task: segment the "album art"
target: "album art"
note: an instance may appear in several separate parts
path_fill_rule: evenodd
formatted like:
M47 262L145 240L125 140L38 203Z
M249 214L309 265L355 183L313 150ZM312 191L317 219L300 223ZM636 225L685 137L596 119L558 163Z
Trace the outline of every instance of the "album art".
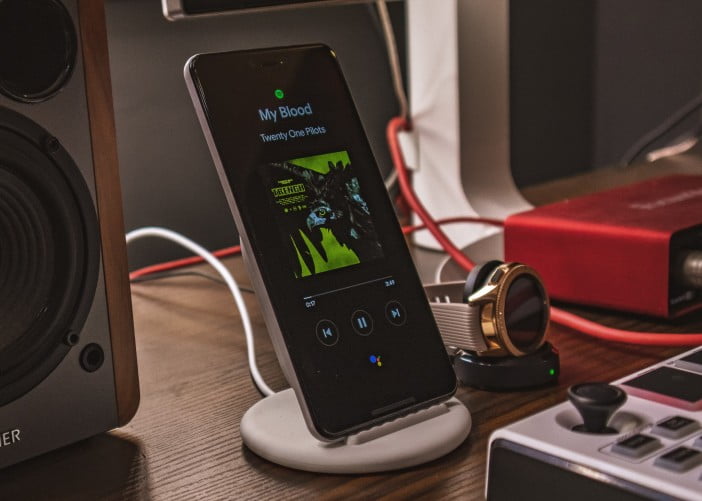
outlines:
M363 196L361 187L347 151L330 153L265 164L261 170L279 230L295 277L301 278L374 260L384 256L373 224L371 210Z

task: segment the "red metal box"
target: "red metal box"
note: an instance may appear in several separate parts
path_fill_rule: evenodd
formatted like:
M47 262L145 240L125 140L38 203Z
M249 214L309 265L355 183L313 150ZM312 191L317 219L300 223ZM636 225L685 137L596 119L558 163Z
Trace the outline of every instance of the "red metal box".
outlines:
M677 270L681 254L690 249L702 250L702 176L675 175L646 181L540 207L508 217L505 226L505 260L525 263L537 269L543 278L548 291L553 298L569 302L647 314L662 317L678 316L702 306L700 293L678 280Z

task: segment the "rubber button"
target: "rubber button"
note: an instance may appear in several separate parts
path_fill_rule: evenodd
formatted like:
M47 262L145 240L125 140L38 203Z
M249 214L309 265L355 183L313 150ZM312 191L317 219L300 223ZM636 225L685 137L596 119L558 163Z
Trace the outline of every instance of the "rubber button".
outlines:
M657 458L653 463L657 466L675 472L682 473L687 471L702 463L702 452L687 447L681 446Z
M676 367L692 371L702 375L702 349L700 349L687 356L683 357L675 362L674 364Z
M656 438L641 434L636 434L617 443L612 446L612 452L624 456L634 458L640 458L662 447L662 443Z
M682 416L671 416L655 424L651 431L653 433L667 438L676 439L681 438L692 433L700 428L699 422Z

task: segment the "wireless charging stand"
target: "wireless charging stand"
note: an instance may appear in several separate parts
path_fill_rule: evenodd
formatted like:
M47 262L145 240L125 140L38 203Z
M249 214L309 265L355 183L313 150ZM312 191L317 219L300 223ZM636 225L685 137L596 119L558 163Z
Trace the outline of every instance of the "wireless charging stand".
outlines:
M472 421L468 409L455 398L352 436L343 441L324 443L312 436L307 427L293 390L288 389L267 397L254 404L243 416L240 427L242 438L246 446L258 455L272 462L291 468L313 472L343 474L367 473L394 470L418 465L438 458L452 451L464 441L470 432Z

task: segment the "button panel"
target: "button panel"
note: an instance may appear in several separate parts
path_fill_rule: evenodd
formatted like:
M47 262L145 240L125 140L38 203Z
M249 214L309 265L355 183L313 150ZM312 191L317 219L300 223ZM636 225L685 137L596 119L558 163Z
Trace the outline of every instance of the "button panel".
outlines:
M408 322L408 314L405 305L410 299L400 297L396 289L398 284L395 278L388 276L349 287L344 287L334 290L334 296L327 292L314 294L304 297L304 308L311 316L310 320L315 322L315 335L320 343L327 347L348 342L355 343L371 343L367 347L374 350L380 348L379 342L392 342L402 337ZM329 313L323 319L319 313L316 317L313 312L323 310ZM359 338L369 338L362 342Z
M688 471L702 464L702 436L698 432L702 427L699 421L690 416L672 415L639 429L634 433L618 439L599 449L603 453L627 462L653 465L672 472L681 472ZM673 452L681 448L687 450L700 452L700 456L691 452Z
M614 499L625 492L633 498L702 500L702 409L681 408L677 404L682 398L702 396L701 388L689 383L697 381L698 375L675 367L678 359L685 359L689 363L697 363L702 353L702 346L624 377L610 383L625 388L629 396L624 406L613 415L609 425L617 430L617 435L573 433L572 426L581 421L572 403L565 402L494 432L490 440L489 451L496 451L503 448L534 459L533 464L566 465L570 472L583 476L590 481L600 482L604 487L601 491ZM488 490L509 472L509 467L517 464L508 454L501 457L496 454L488 467ZM630 382L642 386L642 394L629 393ZM651 377L658 371L660 378ZM504 469L496 475L497 468ZM683 378L676 378L683 371ZM660 368L668 369L661 374ZM656 399L655 390L660 390Z

